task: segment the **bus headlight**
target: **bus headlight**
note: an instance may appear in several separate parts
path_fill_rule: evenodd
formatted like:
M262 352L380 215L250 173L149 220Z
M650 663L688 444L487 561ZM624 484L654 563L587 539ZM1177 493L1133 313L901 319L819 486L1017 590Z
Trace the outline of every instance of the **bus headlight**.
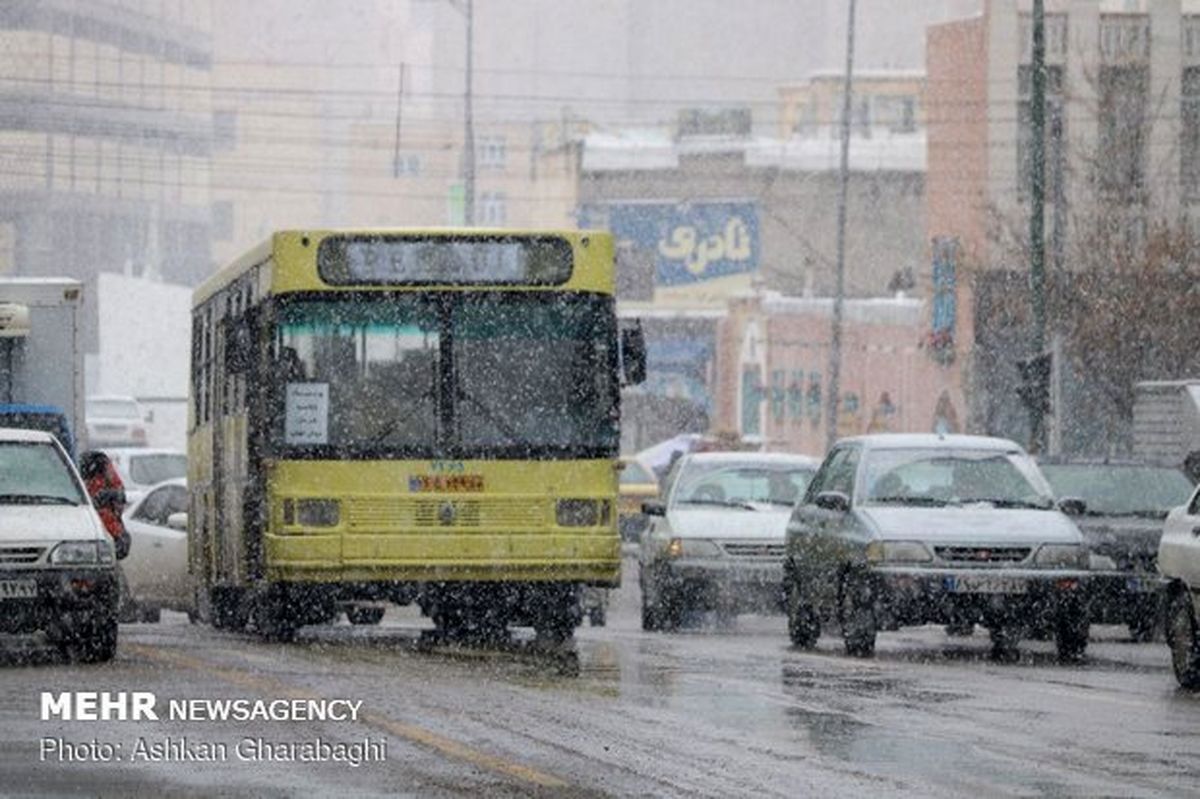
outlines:
M564 499L558 501L556 505L556 521L559 527L594 527L608 524L611 518L610 503L602 500L584 499Z
M880 541L876 540L869 543L866 549L866 557L869 562L876 563L924 563L932 561L932 556L926 546L920 542L910 541Z
M1046 568L1058 568L1085 569L1088 565L1088 559L1087 554L1083 547L1073 544L1047 544L1040 547L1035 558L1035 562L1038 566Z
M297 525L307 527L332 527L337 526L340 520L340 504L338 500L332 499L297 499L295 503L295 521ZM288 515L285 508L285 517Z

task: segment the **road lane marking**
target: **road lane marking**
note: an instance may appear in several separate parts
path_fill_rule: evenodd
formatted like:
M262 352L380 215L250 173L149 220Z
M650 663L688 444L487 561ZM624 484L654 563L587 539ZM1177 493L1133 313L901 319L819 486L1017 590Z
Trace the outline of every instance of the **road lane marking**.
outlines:
M569 783L548 773L486 753L422 727L397 721L380 714L369 711L359 712L360 721L444 756L546 788L568 788ZM235 668L220 666L208 661L153 646L138 644L125 644L122 649L152 660L198 671L233 685L266 695L292 699L319 700L323 697L269 678L254 675Z

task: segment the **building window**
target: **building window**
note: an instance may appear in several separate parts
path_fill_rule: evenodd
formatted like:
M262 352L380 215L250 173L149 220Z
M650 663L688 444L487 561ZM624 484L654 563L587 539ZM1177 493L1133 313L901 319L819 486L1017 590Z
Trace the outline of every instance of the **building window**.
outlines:
M393 172L395 177L408 176L418 176L421 171L421 159L419 155L414 154L398 153L394 158Z
M505 225L507 221L506 206L506 195L502 192L483 192L480 196L478 215L478 222L483 225L499 227Z
M1046 66L1045 95L1046 99L1044 137L1044 189L1047 196L1052 196L1062 180L1065 163L1065 141L1063 83L1063 68L1059 66ZM1024 65L1018 68L1018 132L1017 147L1018 197L1026 200L1031 194L1033 161L1032 144L1032 67Z
M803 418L805 407L804 385L805 375L804 369L791 372L791 381L787 390L788 413L793 422L798 422Z
M1149 72L1145 66L1105 66L1100 69L1100 91L1099 150L1096 155L1097 171L1101 189L1126 201L1135 201L1140 196L1145 183L1145 154L1148 135L1147 100L1149 89Z
M484 168L503 168L506 163L506 142L504 136L482 136L477 145L477 166Z
M911 133L917 131L917 101L915 97L910 95L879 95L874 98L871 123L895 133Z
M1189 67L1184 70L1182 82L1181 101L1181 177L1184 196L1189 199L1200 199L1200 67Z
M770 399L771 411L773 418L776 423L782 423L784 419L786 394L786 372L783 370L773 370L771 374L771 388Z

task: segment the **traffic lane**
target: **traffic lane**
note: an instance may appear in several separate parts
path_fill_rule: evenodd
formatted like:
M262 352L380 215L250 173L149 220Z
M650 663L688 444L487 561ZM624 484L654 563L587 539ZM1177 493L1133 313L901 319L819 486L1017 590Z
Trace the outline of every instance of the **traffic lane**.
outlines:
M891 793L928 795L927 787L858 772L853 766L826 759L811 751L777 747L770 738L751 734L731 737L727 728L691 714L669 713L623 700L611 646L582 641L576 646L546 650L522 630L510 646L481 648L423 644L421 625L411 614L389 612L394 617L375 629L346 626L304 628L295 644L284 646L263 644L251 637L205 631L203 642L163 640L158 646L171 650L194 647L195 655L216 669L244 669L302 690L327 695L332 690L365 697L375 713L422 729L432 735L469 744L476 751L561 780L565 786L535 786L552 793L576 794L731 795L794 795L795 791L838 794L885 790Z
M422 646L422 622L410 612L392 610L381 628L305 628L297 645L282 646L191 625L168 613L164 624L124 626L118 669L51 664L21 670L30 688L5 691L8 698L42 690L47 671L92 681L97 688L149 689L207 697L315 695L362 698L369 711L407 734L392 740L387 767L321 774L312 766L244 771L210 768L205 781L181 769L55 771L61 786L82 775L118 792L162 784L184 794L212 785L257 794L360 792L515 793L793 794L797 792L958 794L968 790L1014 793L1178 793L1195 784L1196 701L1173 690L1163 646L1101 642L1081 668L1060 668L1046 643L1027 646L1021 662L1012 666L990 663L986 636L951 640L931 627L881 635L879 658L863 662L842 657L838 640L824 637L816 653L798 653L786 646L781 617L742 617L731 630L700 629L675 635L642 634L627 585L610 607L611 627L580 630L576 647L547 653L521 634L513 645L497 649ZM19 714L27 729L0 734L25 740L41 735L26 698ZM522 772L559 781L553 787L516 776ZM37 770L18 779L48 776Z
M640 670L660 677L657 686L643 686L641 700L685 708L737 728L772 729L780 740L797 733L818 751L879 774L930 781L955 793L968 790L1085 793L1151 793L1191 791L1200 776L1197 736L1200 729L1200 697L1177 690L1164 643L1129 643L1124 627L1099 627L1082 664L1060 665L1050 642L1022 642L1019 663L993 663L985 630L965 639L947 637L940 627L909 628L880 635L876 659L847 659L835 630L821 639L815 653L798 652L786 645L783 616L741 616L733 630L704 626L677 634L647 636L641 631L634 569L610 608L610 626L581 635L641 647ZM773 678L781 690L768 690Z
M123 626L119 656L108 665L71 664L33 638L7 639L0 642L0 670L5 688L0 694L0 772L5 778L0 793L199 796L468 795L523 796L563 784L551 777L524 771L520 764L495 761L459 742L421 736L422 730L366 710L371 701L365 696L360 723L304 722L169 721L162 710L170 699L292 699L316 697L293 684L262 677L262 663L274 660L270 653L247 646L254 643L189 625L183 616L165 613L166 624ZM158 697L159 721L96 722L40 720L41 692L92 691L150 691ZM329 744L384 741L383 759L353 767L345 763L263 760L255 743L244 749L250 760L240 760L240 743L248 739L272 745L323 741ZM155 745L175 747L168 760L154 761ZM217 762L204 762L216 743L227 750ZM222 653L243 664L234 670L220 665ZM327 698L345 697L338 685ZM196 652L209 653L203 659L191 656ZM151 755L138 757L139 746Z

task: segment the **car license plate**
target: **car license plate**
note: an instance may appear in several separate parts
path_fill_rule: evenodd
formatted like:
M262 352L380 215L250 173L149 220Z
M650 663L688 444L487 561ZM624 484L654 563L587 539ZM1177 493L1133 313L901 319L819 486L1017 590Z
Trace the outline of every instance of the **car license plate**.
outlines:
M957 593L1008 594L1024 594L1026 590L1026 584L1022 579L994 575L961 575L944 577L943 586L947 591Z
M27 599L36 598L37 594L37 588L36 581L32 580L0 580L0 599Z

